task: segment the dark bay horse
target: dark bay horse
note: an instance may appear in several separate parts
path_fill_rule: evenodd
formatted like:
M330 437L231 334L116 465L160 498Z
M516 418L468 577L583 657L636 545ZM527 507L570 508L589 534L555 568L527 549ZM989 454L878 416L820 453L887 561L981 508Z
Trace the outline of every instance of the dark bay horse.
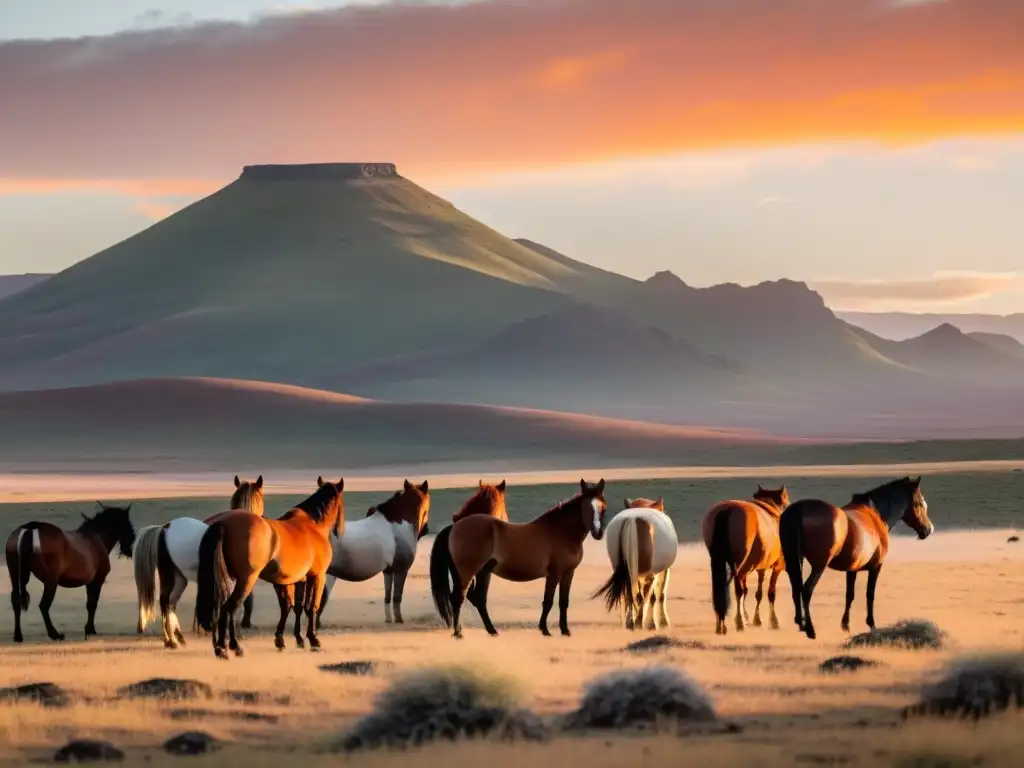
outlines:
M330 534L341 535L345 525L343 496L344 480L325 482L320 478L315 493L277 519L260 518L240 510L229 512L209 526L200 543L196 608L197 622L202 629L212 633L215 622L218 630L212 635L215 655L226 660L225 634L229 634L229 647L238 656L242 655L235 628L234 613L259 578L273 584L279 600L280 618L275 635L275 646L282 650L284 627L294 604L296 583L304 582L304 606L307 618L307 639L314 650L320 647L315 628L315 615L320 605L327 569L331 560Z
M160 525L148 526L139 530L133 551L134 573L138 596L139 610L137 633L142 635L151 620L155 619L158 599L162 619L165 646L172 649L185 644L176 610L177 605L189 582L197 580L199 544L209 525L227 515L226 511L214 514L203 521L189 517L180 517ZM231 496L229 510L244 510L260 518L264 513L264 484L262 474L254 481L243 481L236 475L234 479L235 490ZM252 593L245 599L242 628L250 627L253 598Z
M513 582L525 582L545 578L545 586L539 629L546 636L550 635L546 621L553 605L555 589L559 589L560 632L566 636L570 635L567 619L570 592L574 573L583 558L583 542L588 533L601 540L606 505L603 495L605 484L603 479L592 486L581 480L579 493L525 524L514 524L486 515L469 515L446 527L437 535L431 552L430 579L432 595L439 615L457 639L462 636L460 612L466 598L476 607L489 635L497 635L487 610L487 582L479 579L483 571ZM478 583L469 590L475 576Z
M890 530L901 518L923 541L935 531L928 517L928 506L920 487L922 478L903 477L864 493L855 494L849 503L841 508L821 500L800 500L787 507L780 519L780 535L786 570L791 583L796 623L810 640L816 637L810 611L810 603L816 584L826 568L847 572L846 599L841 628L849 632L849 619L857 573L865 570L868 575L866 624L874 630L874 601L876 584L888 550ZM804 558L811 564L811 571L806 581L802 581L802 566Z
M720 502L711 507L703 521L702 528L703 538L710 555L713 603L716 615L716 634L727 634L726 618L729 607L728 581L732 578L737 602L735 624L737 631L743 631L749 620L746 609L747 577L752 571L759 573L753 626L761 626L760 609L762 601L765 572L771 571L768 590L771 626L774 630L780 628L775 609L777 579L785 567L779 534L779 518L789 502L789 494L784 485L777 490L763 489L759 484L752 501L734 500Z
M394 593L394 623L403 623L401 607L406 579L416 557L419 539L428 532L430 497L428 480L417 486L406 479L403 488L383 503L369 509L365 519L347 523L343 536L331 538L333 552L323 596L317 616L317 629L332 589L337 579L349 582L363 582L383 572L385 623L392 623L392 593ZM297 605L302 602L297 589L296 597ZM301 641L297 631L296 640Z
M87 614L85 638L96 635L95 616L102 588L111 569L110 554L115 545L119 546L119 556L131 558L135 534L129 515L131 504L126 507L108 507L98 502L101 511L91 517L83 513L83 522L75 531L65 531L50 523L34 521L14 528L6 543L6 557L12 586L11 601L14 614L14 642L22 643L21 612L28 609L30 597L27 588L31 574L43 583L43 594L38 605L50 640L62 641L66 636L55 629L49 614L58 587L71 588L85 587Z

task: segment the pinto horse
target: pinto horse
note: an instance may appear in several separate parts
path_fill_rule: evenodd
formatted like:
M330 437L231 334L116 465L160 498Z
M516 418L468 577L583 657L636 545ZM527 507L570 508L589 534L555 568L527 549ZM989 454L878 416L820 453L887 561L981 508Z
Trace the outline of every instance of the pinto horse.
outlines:
M618 605L623 626L630 630L636 628L653 629L667 627L669 623L665 601L670 572L678 551L678 537L672 521L664 511L664 500L660 497L656 500L640 498L631 500L625 499L625 509L611 519L606 530L606 545L613 572L609 579L592 597L604 596L609 612ZM649 609L644 610L649 598Z
M235 628L234 615L242 601L252 590L257 580L262 579L274 585L279 600L280 618L275 635L275 646L282 651L284 647L283 632L289 614L293 608L297 582L304 582L304 606L307 618L307 638L312 649L319 649L321 645L315 631L315 614L320 606L327 569L331 560L330 534L341 535L345 525L343 492L344 480L325 483L320 477L317 491L278 519L268 519L237 510L226 513L209 527L200 542L196 608L197 622L202 629L212 633L215 656L228 659L224 635L229 634L228 647L238 656L242 655Z
M454 637L462 638L461 609L466 598L476 607L489 635L497 634L487 611L487 589L490 581L480 579L483 573L516 582L525 582L545 578L545 587L539 626L541 633L549 637L547 619L553 604L555 589L559 588L559 625L562 635L570 635L567 618L571 586L574 574L583 557L583 541L589 533L598 541L602 538L606 503L603 496L605 485L604 479L591 486L581 479L579 493L525 524L514 524L486 515L469 515L444 528L437 536L431 551L430 568L431 591L438 613L447 626L452 627Z
M326 607L331 590L338 579L349 582L362 582L384 572L384 595L385 623L392 623L392 593L394 593L394 623L403 623L401 607L406 579L416 557L418 540L427 533L430 507L429 485L426 480L417 487L406 479L403 489L381 504L370 508L365 519L347 523L343 536L331 538L333 552L322 599L316 616L317 628L321 628L321 616ZM298 604L302 602L298 590L296 596L296 637L298 641Z
M22 643L21 613L29 607L28 582L32 574L43 583L44 590L39 605L48 636L52 641L63 641L66 635L57 631L51 620L49 612L58 588L86 588L87 621L85 627L85 638L96 635L95 616L102 588L111 569L110 554L115 545L119 545L119 557L131 557L135 534L129 515L131 504L126 507L108 507L97 501L101 511L91 517L82 512L83 522L75 531L65 531L50 523L33 521L17 527L11 532L6 543L6 558L12 586L11 602L14 613L14 642Z
M161 525L149 526L140 529L133 552L134 574L138 596L139 610L137 633L142 636L148 624L155 618L158 595L166 648L173 649L186 644L177 615L177 605L189 582L197 580L199 544L208 527L229 512L219 512L202 521L188 517L177 518ZM264 515L264 482L261 474L255 481L243 481L236 475L234 479L235 490L231 496L229 510L244 510L258 517ZM245 600L242 628L250 628L253 597L251 593Z
M890 530L901 518L923 541L935 531L928 515L928 505L920 488L922 477L906 477L892 481L867 492L855 494L849 503L841 508L820 500L800 500L787 507L780 519L780 535L785 565L791 584L796 624L811 640L816 637L809 606L816 584L826 568L847 572L845 608L841 623L842 629L848 632L857 572L868 571L866 625L874 630L874 603L877 581L888 550ZM806 581L802 582L802 565L805 557L811 564L811 572Z
M763 489L759 484L752 501L731 500L717 503L707 512L702 525L703 538L711 558L712 599L716 616L716 634L727 634L726 618L729 607L728 583L732 577L737 603L735 626L741 632L750 621L746 610L747 578L751 572L758 572L758 581L753 626L761 626L760 610L766 571L771 571L768 592L771 625L774 630L780 628L775 609L777 579L784 569L779 532L779 517L790 501L788 491L784 485L777 490Z

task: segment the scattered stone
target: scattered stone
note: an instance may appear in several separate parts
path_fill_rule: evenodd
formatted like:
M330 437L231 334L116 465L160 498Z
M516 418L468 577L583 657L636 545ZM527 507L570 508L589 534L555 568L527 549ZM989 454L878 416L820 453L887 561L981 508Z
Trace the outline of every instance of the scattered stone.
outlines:
M69 692L52 682L40 682L5 688L0 688L0 703L35 703L48 708L65 708L71 706L74 702L74 698Z
M215 718L221 718L274 724L279 721L279 716L247 711L229 710L220 711L196 708L180 708L168 710L164 713L171 719L176 721L183 720Z
M391 663L368 660L356 660L318 666L320 670L339 674L357 676L365 676L372 675L385 668L389 668L393 666Z
M92 740L73 740L55 752L53 759L56 762L85 762L124 761L125 753L108 742Z
M1020 537L1017 535L1012 535L1007 539L1007 543L1016 543L1020 541Z
M843 655L828 658L819 665L819 671L826 673L836 673L846 671L855 671L862 668L868 668L878 666L878 662L866 659L857 656Z
M946 635L932 622L925 620L905 620L884 628L852 636L845 644L844 648L869 647L887 647L911 650L932 649L940 649L944 647Z
M903 718L915 715L959 716L976 719L1009 709L1013 703L1017 709L1024 708L1024 652L1007 652L964 659L953 663L941 679L924 687L918 703L904 710Z
M683 648L701 650L706 648L705 644L699 641L691 641L683 642L666 636L656 635L629 643L624 649L628 652L651 652L670 649L679 649Z
M341 752L386 747L401 748L439 741L482 736L510 741L520 739L541 740L547 736L547 726L539 716L518 706L519 692L513 681L475 669L459 667L444 667L409 673L396 681L378 696L371 713L357 722L336 746Z
M178 735L165 742L163 746L166 752L175 755L198 755L213 752L219 748L218 741L208 734L197 731L190 731Z
M716 720L712 699L702 686L680 670L665 664L637 670L618 670L602 676L588 683L577 710L566 717L565 726L567 730L608 729L620 729L655 726L662 722L708 722Z
M116 692L119 696L130 698L149 698L179 700L187 700L201 698L210 699L213 695L212 687L207 684L196 680L178 679L154 678L124 686Z

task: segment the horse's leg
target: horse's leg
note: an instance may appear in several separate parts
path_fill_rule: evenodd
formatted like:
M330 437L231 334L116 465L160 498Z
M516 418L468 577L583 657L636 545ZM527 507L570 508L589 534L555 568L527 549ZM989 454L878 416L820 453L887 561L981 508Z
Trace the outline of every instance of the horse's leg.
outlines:
M304 607L308 598L306 580L302 580L292 585L294 593L294 629L293 633L297 647L300 649L305 649L305 641L303 638L301 630L301 619L304 612Z
M393 601L394 617L395 624L400 624L404 623L401 611L401 605L404 593L404 588L408 575L408 569L394 573L394 597Z
M324 573L308 576L306 583L306 605L307 627L306 637L309 642L311 650L316 651L322 647L316 633L315 616L320 607L325 582Z
M337 580L335 576L327 575L325 579L325 583L324 592L321 601L321 605L316 617L316 627L318 631L322 629L322 625L321 618L329 599L332 590Z
M776 589L777 581L782 571L778 569L773 569L770 577L768 589L768 598L770 610L770 624L772 629L778 630L780 627L779 621L775 609L775 604L777 592Z
M236 579L235 587L225 602L222 612L222 620L226 615L229 638L228 648L238 657L244 656L243 650L238 641L235 619L235 614L246 596L251 593L259 577L257 572L252 572L244 579Z
M804 631L809 639L816 639L816 634L813 625L810 609L810 602L812 598L815 587L824 572L825 568L812 564L811 572L808 578L804 583L801 592L804 611Z
M763 597L763 586L765 575L765 570L760 570L757 572L758 576L758 583L755 595L755 610L752 624L756 627L762 627L762 622L760 616L760 609Z
M643 629L652 630L656 628L657 624L656 605L657 607L657 595L660 588L660 575L653 575L650 580L645 593L645 601Z
M56 581L49 583L44 583L44 591L39 604L40 610L46 629L49 638L54 641L64 641L65 635L57 631L52 622L50 617L49 610L55 598L57 587Z
M243 602L243 617L241 623L241 629L252 629L253 627L251 619L254 601L254 592L250 592Z
M867 614L866 623L871 630L875 630L874 608L875 590L882 565L880 564L868 570L868 579L866 596L867 604Z
M747 580L751 571L748 570L744 575L742 582L742 596L741 605L743 617L745 625L750 625L751 623L747 607L747 601L748 591Z
M670 578L670 569L666 569L661 575L660 588L658 591L658 606L660 615L660 619L657 623L657 628L666 628L670 626L670 623L667 611L667 590Z
M87 620L85 628L85 639L98 634L95 628L95 615L98 605L100 594L106 578L107 574L101 572L89 583L85 586L87 599L86 603L87 611Z
M175 573L172 587L167 594L168 616L168 637L173 644L168 647L176 648L180 645L187 645L177 614L177 605L187 586L188 582L182 574Z
M736 609L735 624L737 631L744 631L745 625L743 610L743 598L745 591L745 583L747 575L742 569L742 564L736 571L733 579L734 593L736 600Z
M383 573L384 579L384 599L385 623L393 623L392 610L392 596L394 577L394 573L390 567L385 569Z
M545 585L544 595L542 603L542 611L538 626L541 632L545 636L551 636L547 626L547 619L551 609L553 606L555 589L559 582L559 575L552 571L547 574Z
M275 646L279 651L283 651L285 647L285 643L283 637L288 618L294 607L295 601L295 585L275 585L275 592L278 598L280 613L279 621L275 633ZM298 627L298 621L295 626Z
M567 617L570 598L570 591L573 580L575 569L571 569L562 576L559 582L559 626L561 634L567 637L571 635L568 625Z
M850 632L850 611L855 595L855 584L857 575L857 571L849 571L846 575L846 584L845 607L841 622L841 627L843 631Z
M487 599L493 566L488 565L475 577L474 584L467 594L467 599L476 608L489 635L494 636L498 634L490 618L487 606Z

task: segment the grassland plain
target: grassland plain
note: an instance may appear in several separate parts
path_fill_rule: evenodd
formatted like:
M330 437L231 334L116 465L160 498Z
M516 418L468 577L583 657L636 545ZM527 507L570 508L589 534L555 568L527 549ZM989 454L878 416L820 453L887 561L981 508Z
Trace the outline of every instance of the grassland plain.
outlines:
M879 584L876 611L881 625L912 616L930 619L950 634L950 648L940 651L858 650L882 665L845 676L822 676L816 665L836 652L846 635L839 630L845 579L829 571L815 593L819 641L809 641L794 630L786 578L781 579L778 609L783 629L753 628L721 638L714 635L706 552L695 540L701 515L710 503L724 497L750 495L758 479L628 481L611 483L606 494L614 512L622 496L663 495L683 542L669 589L670 636L690 644L651 656L625 653L624 646L639 635L626 632L589 596L609 572L603 543L587 540L570 607L571 638L543 638L536 630L541 584L494 581L490 611L502 635L489 639L472 611L466 618L466 640L456 643L436 621L427 586L427 557L433 536L425 537L406 590L404 627L383 623L382 579L338 586L325 616L324 652L273 651L270 631L278 610L271 589L261 582L256 589L255 630L244 638L246 657L225 663L214 659L207 639L190 636L188 648L165 652L154 624L144 638L134 636L136 599L129 561L116 560L96 618L101 638L86 643L79 640L85 616L83 590L60 590L52 616L70 640L57 646L46 640L35 601L25 620L26 645L12 646L8 583L0 580L0 686L52 681L78 694L78 702L66 709L48 710L25 704L0 706L0 757L11 764L49 755L68 738L106 738L126 750L131 763L164 764L158 745L173 734L198 727L229 743L223 752L193 762L195 766L240 761L259 767L299 760L312 767L337 763L338 757L318 751L372 706L372 699L394 673L439 662L458 661L502 670L520 681L528 706L545 715L572 709L586 680L608 670L665 661L685 669L709 690L722 717L743 727L739 733L679 737L606 735L514 747L476 743L354 757L352 765L379 766L567 764L611 765L872 765L915 766L1019 765L1024 754L1024 719L1007 714L976 726L899 721L898 710L913 700L919 684L959 653L985 649L1020 649L1024 644L1024 549L1006 538L1023 521L1024 473L951 473L926 477L924 487L938 531L928 542L897 536ZM154 676L199 679L214 687L211 701L173 703L119 699L118 687ZM203 499L138 500L132 510L138 526L185 514L200 516L224 507L223 500ZM853 492L889 477L786 477L794 495L844 500ZM528 519L574 491L572 484L509 487L509 509L514 520ZM89 503L41 503L0 506L7 528L29 518L71 526ZM431 530L440 530L469 491L447 488L433 493ZM347 677L319 670L318 665L364 659L391 664L373 676ZM387 496L380 493L347 493L348 516L361 517L368 505ZM271 516L299 497L271 495L267 504ZM852 613L855 632L863 629L863 583ZM186 625L191 614L195 586L189 586L179 610ZM241 690L260 695L243 704L227 692ZM34 581L29 590L37 601L40 586ZM766 486L780 482L770 476L759 479Z

